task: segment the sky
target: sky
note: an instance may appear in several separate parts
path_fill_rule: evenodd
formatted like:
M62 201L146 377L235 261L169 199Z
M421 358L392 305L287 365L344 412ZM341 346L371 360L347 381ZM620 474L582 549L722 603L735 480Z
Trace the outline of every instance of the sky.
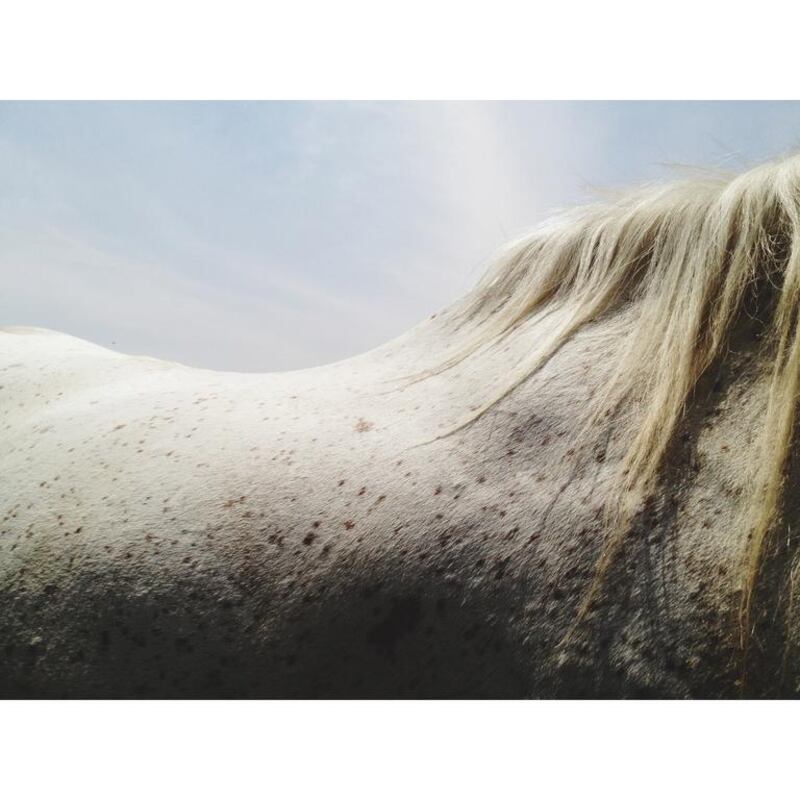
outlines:
M34 325L66 332L124 352L149 355L207 368L243 371L298 369L338 360L370 349L398 335L468 291L499 247L557 210L592 198L597 191L668 177L676 166L714 166L737 171L800 145L800 102L412 102L408 103L288 102L0 102L0 325Z

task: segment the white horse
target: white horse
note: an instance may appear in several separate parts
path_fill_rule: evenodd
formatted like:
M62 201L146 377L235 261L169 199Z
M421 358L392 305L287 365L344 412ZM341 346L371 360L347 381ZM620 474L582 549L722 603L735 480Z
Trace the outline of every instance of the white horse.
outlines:
M702 178L641 190L551 221L504 251L480 285L460 302L377 351L322 368L266 375L215 372L121 354L47 330L12 328L0 332L0 695L7 697L700 697L792 695L800 682L794 560L797 524L793 427L800 377L800 159L771 163L735 178Z

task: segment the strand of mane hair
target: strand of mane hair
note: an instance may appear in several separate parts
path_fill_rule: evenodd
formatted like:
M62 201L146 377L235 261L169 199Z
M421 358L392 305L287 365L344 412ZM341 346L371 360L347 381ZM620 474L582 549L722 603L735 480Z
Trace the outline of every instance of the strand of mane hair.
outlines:
M525 323L556 311L562 315L553 332L520 362L499 391L441 436L448 436L474 422L542 368L576 333L590 323L624 315L629 329L609 382L593 399L576 439L588 447L600 426L617 418L620 407L637 410L629 422L633 435L619 468L605 516L605 536L593 578L566 640L589 613L634 518L654 488L665 455L702 375L726 358L730 336L754 294L763 336L752 345L759 348L768 374L763 423L755 459L753 486L740 527L741 566L738 645L745 665L752 635L754 594L768 539L777 526L800 388L800 155L761 165L738 176L709 175L628 191L614 200L582 207L547 224L508 246L458 311L467 331L458 350L431 372L446 370L483 348L491 346Z

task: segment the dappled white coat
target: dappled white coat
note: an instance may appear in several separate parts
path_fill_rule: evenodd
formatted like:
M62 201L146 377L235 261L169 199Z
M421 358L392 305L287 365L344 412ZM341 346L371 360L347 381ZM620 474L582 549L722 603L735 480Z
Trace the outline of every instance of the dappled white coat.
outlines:
M542 370L464 430L436 439L496 391L514 365L558 322L558 313L533 319L495 348L483 349L451 369L413 381L407 379L440 362L463 333L462 323L447 311L372 353L323 367L276 375L215 372L114 352L66 335L39 329L6 328L0 335L0 687L3 696L146 697L344 697L711 696L735 693L726 633L732 600L711 588L731 557L726 529L733 517L729 499L744 452L730 453L724 434L708 431L701 445L706 467L691 487L681 487L682 529L666 513L632 544L606 579L605 604L571 639L564 641L593 573L600 544L605 487L621 453L615 436L598 435L588 458L578 459L572 434L588 398L607 378L609 355L621 338L613 324L591 326L570 340Z

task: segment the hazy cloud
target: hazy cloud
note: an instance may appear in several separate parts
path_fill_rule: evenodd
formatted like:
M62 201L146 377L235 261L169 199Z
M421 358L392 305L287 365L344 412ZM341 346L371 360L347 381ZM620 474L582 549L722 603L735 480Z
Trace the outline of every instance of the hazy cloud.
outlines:
M669 172L669 163L739 167L794 147L800 134L799 103L0 103L0 324L38 325L66 331L105 345L212 368L259 370L305 367L366 350L398 334L469 289L494 249L556 208L586 199L593 188L652 179Z

